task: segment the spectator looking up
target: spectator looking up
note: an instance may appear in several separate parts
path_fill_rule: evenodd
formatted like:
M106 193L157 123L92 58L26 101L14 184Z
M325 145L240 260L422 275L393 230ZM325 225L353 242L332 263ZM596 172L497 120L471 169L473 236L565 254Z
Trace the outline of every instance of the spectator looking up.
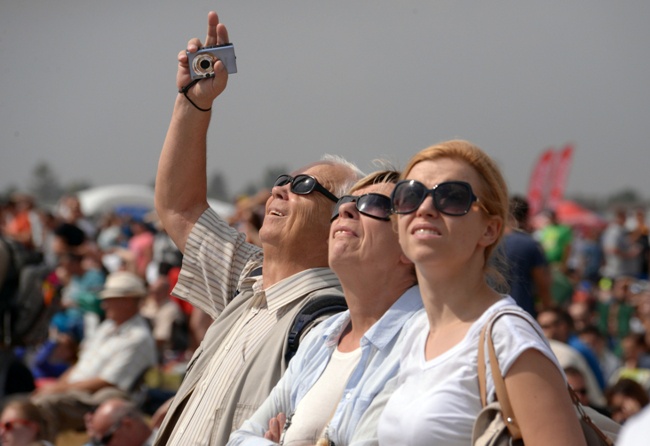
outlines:
M193 358L189 369L161 425L156 444L184 445L207 438L213 444L225 444L231 431L239 427L263 402L286 369L284 354L291 323L302 306L321 295L341 295L338 279L327 265L327 244L331 212L339 196L362 176L354 166L339 159L325 159L278 178L267 201L264 220L259 233L262 248L245 242L245 237L216 214L207 204L206 153L206 137L214 101L225 89L229 77L220 60L214 63L215 76L201 81L177 96L172 118L159 161L155 192L156 210L167 232L184 255L183 266L173 294L190 302L214 319ZM207 40L191 39L186 48L195 53L200 47L228 43L228 33L215 12L209 12ZM177 89L181 90L191 83L187 54L183 49L178 56Z
M491 268L490 258L501 239L508 212L508 192L504 179L495 163L481 149L466 141L455 140L440 143L421 151L410 160L392 194L393 209L397 215L397 228L403 253L414 263L425 309L407 329L403 359L395 381L397 388L390 396L378 424L379 445L454 444L470 445L474 422L482 407L479 389L477 369L479 334L485 324L498 310L507 309L519 315L504 315L497 320L492 333L513 411L518 421L525 443L584 445L582 435L561 369L534 320L510 298L498 293L490 284L503 281ZM488 380L487 402L495 401L494 384Z
M403 255L390 220L390 193L399 177L397 171L380 171L365 177L340 199L333 214L329 240L329 264L340 279L349 311L332 317L311 331L290 363L288 370L256 413L231 435L229 445L259 444L263 438L284 444L314 444L326 441L342 446L350 444L358 422L374 398L397 371L403 346L400 331L422 307L412 263Z

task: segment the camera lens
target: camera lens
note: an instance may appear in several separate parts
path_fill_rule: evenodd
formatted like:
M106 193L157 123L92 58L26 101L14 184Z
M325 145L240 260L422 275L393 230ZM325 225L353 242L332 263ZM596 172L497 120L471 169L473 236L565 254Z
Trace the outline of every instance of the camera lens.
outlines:
M214 59L212 55L208 54L199 54L193 59L192 64L193 71L200 77L207 77L213 74L213 63Z

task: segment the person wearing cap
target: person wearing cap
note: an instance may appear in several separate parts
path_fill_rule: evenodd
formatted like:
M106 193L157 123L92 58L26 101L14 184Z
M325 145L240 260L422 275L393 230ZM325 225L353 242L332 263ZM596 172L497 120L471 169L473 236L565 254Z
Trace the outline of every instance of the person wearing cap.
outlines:
M84 425L84 414L104 401L112 397L128 398L129 392L147 370L156 364L156 348L149 326L139 313L140 300L146 295L147 291L143 281L133 273L125 271L119 271L109 275L100 295L106 318L99 326L94 334L82 344L78 362L69 369L57 380L36 390L32 395L32 401L42 409L55 432L65 429L82 429Z

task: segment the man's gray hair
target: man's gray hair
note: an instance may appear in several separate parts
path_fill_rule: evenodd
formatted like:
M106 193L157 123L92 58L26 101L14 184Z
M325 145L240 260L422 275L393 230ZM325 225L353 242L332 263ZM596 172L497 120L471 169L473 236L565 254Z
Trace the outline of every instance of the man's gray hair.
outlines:
M365 173L358 168L355 164L338 155L326 154L321 158L321 161L346 167L350 171L351 175L343 182L334 186L335 191L332 191L338 198L348 193L349 190L353 187L356 182L365 177Z

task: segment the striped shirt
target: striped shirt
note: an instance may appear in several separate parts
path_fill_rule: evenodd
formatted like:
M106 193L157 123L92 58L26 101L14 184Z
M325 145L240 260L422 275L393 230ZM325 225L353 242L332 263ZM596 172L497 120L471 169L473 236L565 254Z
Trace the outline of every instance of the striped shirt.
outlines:
M261 277L248 277L251 271L259 267L262 258L260 249L245 242L245 236L232 229L209 208L195 225L188 240L178 285L174 288L174 295L188 300L216 319L238 290L242 293L252 293L248 308L223 341L205 369L200 371L191 370L201 376L174 428L167 445L190 445L211 444L211 439L222 418L227 419L236 408L225 406L235 382L251 354L255 352L285 312L308 294L327 285L335 288L339 283L334 273L329 268L318 268L308 269L283 280L264 290ZM239 426L230 426L231 431ZM257 408L250 408L251 413Z

